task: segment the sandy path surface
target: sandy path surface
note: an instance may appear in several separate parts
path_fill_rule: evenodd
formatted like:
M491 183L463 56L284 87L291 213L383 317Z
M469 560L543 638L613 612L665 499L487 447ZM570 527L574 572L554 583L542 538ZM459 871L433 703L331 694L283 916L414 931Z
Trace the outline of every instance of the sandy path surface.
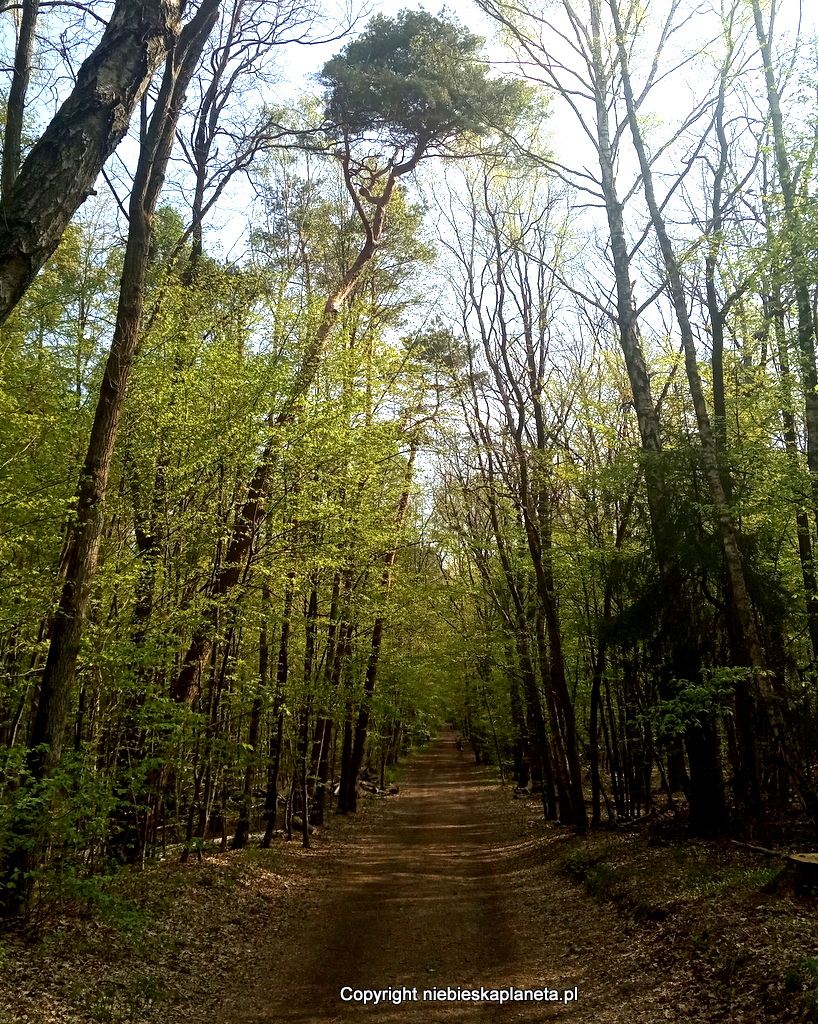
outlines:
M390 799L351 843L342 846L301 906L302 916L280 932L267 960L262 958L223 1003L211 1024L325 1024L350 1021L372 1024L417 1024L424 1022L498 1022L646 1020L654 985L645 974L645 963L614 913L588 906L588 898L564 879L544 876L537 870L536 841L526 834L526 817L499 813L511 809L506 794L500 794L492 772L475 766L466 752L458 752L452 734L447 734L418 757L408 772L400 796ZM559 994L559 1002L424 1001L424 990L458 988L548 989ZM341 990L381 990L389 988L415 991L418 999L367 1005L341 999ZM577 1002L563 1002L563 992L577 989Z

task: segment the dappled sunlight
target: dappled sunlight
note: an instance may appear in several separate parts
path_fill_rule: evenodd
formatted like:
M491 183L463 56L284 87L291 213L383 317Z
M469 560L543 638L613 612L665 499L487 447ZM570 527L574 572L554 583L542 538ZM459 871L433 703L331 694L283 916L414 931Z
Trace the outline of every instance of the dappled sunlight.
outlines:
M514 922L508 919L507 896L520 860L531 856L538 843L513 834L506 837L489 794L497 791L491 770L477 765L457 748L450 733L421 755L410 768L400 792L364 840L341 854L319 922L307 922L302 956L288 957L286 965L275 965L281 985L270 995L269 1014L244 1020L241 1024L310 1024L354 1020L408 1024L430 1021L532 1022L553 1019L575 1020L570 1003L464 1001L423 999L423 992L452 987L500 989L571 989L577 981L557 970L546 980L532 964L531 951L519 947ZM417 1000L366 1005L340 999L344 986L362 990L406 987L417 991Z

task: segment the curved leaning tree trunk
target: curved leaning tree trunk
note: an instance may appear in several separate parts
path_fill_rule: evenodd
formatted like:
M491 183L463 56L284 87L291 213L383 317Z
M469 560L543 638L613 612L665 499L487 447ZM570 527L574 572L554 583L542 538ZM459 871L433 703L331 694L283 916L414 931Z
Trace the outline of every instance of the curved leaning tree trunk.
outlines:
M352 156L348 142L342 161L345 182L364 229L365 237L356 259L326 300L318 328L306 344L290 393L280 410L268 416L271 432L247 487L246 496L236 515L226 553L217 571L210 591L211 607L192 638L181 667L171 685L171 696L177 702L193 706L200 692L202 673L213 649L219 601L237 586L244 575L264 516L272 466L280 443L280 429L294 422L309 390L318 375L327 344L365 269L375 257L383 240L388 209L401 177L412 172L426 153L430 138L421 138L408 159L389 168L383 190L379 195L371 197L371 211L366 211L358 197L360 182L354 174Z
M319 326L306 345L284 409L269 416L271 433L234 522L226 556L211 589L211 610L195 633L172 688L172 697L191 705L198 697L203 667L212 648L218 603L239 581L243 566L249 566L269 487L270 466L280 444L276 428L293 422L318 374L329 339L362 274L381 244L390 202L401 177L413 172L425 156L448 149L488 130L506 129L529 101L519 82L508 84L488 77L487 63L476 59L483 41L458 25L422 12L404 10L395 19L375 18L365 32L324 65L320 80L327 89L326 117L333 155L340 161L349 197L360 220L366 238L354 262L326 302ZM414 68L404 66L408 47L416 48ZM403 71L396 77L393 61L397 54Z
M75 86L19 169L12 174L12 163L3 169L4 184L12 184L0 202L0 325L5 321L54 251L75 212L91 193L98 174L126 132L135 106L179 34L180 0L118 0L99 44L80 69Z

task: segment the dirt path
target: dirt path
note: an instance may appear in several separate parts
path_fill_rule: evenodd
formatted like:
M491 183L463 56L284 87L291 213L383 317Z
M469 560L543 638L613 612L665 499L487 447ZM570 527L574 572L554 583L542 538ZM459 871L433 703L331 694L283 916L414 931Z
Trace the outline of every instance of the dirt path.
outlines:
M5 934L0 954L0 1024L427 1024L531 1024L542 1021L568 1024L801 1024L818 1021L818 930L815 899L767 889L776 871L759 871L758 854L725 844L686 839L673 829L592 830L583 838L544 820L537 800L515 801L491 768L476 767L450 734L415 759L397 798L364 800L358 815L331 818L307 851L278 835L271 849L208 850L204 860L181 863L173 855L141 872L124 872L96 891L98 904L79 899L55 905L39 942L31 942L24 932ZM423 997L426 989L507 989L556 991L554 1002L433 1001ZM409 989L418 999L364 1006L341 997L357 990ZM578 998L562 1002L565 990Z
M303 916L281 932L268 959L257 960L251 976L226 997L212 1024L314 1024L345 1021L398 1024L440 1022L639 1021L668 1020L658 980L645 952L613 911L589 907L588 898L563 879L538 872L536 844L525 815L516 814L489 771L475 767L467 753L458 751L449 733L414 761L400 795L392 800L332 858L303 906ZM559 994L559 1002L424 1001L424 990L458 988L547 989ZM391 989L411 989L418 999L364 1006L341 997L357 990ZM679 1012L677 1004L672 1020L697 1020Z

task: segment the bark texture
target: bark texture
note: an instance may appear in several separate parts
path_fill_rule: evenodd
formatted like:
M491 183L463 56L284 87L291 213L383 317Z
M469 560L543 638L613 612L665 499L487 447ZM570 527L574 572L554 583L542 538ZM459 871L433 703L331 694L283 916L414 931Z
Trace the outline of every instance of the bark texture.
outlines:
M91 193L103 165L126 133L134 108L154 74L179 36L180 0L118 0L100 43L80 68L75 87L28 155L0 205L0 323L5 321L56 247L75 212Z

